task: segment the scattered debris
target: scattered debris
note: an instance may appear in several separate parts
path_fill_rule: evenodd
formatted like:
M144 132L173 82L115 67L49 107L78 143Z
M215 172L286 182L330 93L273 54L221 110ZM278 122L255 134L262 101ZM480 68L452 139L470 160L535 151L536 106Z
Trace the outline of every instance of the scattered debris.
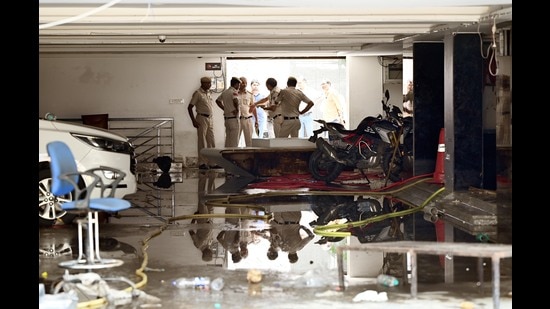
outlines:
M382 292L378 293L377 291L373 290L367 290L365 291L360 293L356 295L353 299L354 302L367 301L379 302L383 302L388 301L388 297L386 292Z

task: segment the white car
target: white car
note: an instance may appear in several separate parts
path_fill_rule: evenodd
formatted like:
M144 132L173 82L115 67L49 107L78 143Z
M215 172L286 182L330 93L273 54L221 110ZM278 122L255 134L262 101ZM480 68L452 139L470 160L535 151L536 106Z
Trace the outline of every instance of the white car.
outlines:
M71 223L76 215L61 210L59 205L62 201L50 193L51 175L49 161L46 146L50 141L64 141L72 151L79 170L83 171L104 166L116 168L127 174L115 191L115 196L120 198L136 192L137 182L135 174L136 168L136 163L133 145L129 142L127 137L104 129L75 123L52 120L39 119L39 203L38 207L39 225L52 225L61 220L65 223ZM105 183L109 183L115 174L109 173L103 174ZM82 186L87 181L84 177ZM63 198L73 199L73 196ZM95 190L98 195L100 190Z

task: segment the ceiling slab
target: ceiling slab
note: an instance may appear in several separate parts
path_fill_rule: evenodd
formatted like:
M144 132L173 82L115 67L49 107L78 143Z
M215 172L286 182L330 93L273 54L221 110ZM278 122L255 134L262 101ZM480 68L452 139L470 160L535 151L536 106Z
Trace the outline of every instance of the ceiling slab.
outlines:
M257 53L293 52L299 55L331 56L371 51L384 55L403 54L404 46L409 46L413 40L441 40L444 34L453 31L490 31L492 23L511 21L512 1L492 0L479 1L467 0L386 0L298 1L125 1L55 1L39 0L39 53L83 53L87 50L99 53L186 53L190 55L229 55ZM159 35L167 36L164 44L157 39Z

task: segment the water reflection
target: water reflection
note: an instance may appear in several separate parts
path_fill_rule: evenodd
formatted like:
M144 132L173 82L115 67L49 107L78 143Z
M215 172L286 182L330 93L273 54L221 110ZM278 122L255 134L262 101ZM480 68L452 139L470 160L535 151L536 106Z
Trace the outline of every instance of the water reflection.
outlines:
M302 216L302 211L286 211L284 212L273 212L273 218L270 222L269 236L270 244L267 256L271 259L273 258L277 258L278 254L276 251L280 250L288 253L288 261L295 264L298 260L298 256L297 252L305 247L315 236L311 230L300 223Z
M231 256L232 262L236 263L240 262L243 256L241 253L241 248L244 248L244 254L246 258L248 256L248 252L246 240L246 236L241 238L242 231L239 230L240 224L240 219L234 219L226 218L226 221L229 225L229 229L220 231L216 238L223 247ZM226 214L240 214L240 209L228 207L226 210Z
M150 265L197 266L218 266L228 270L251 269L304 272L316 268L335 268L334 250L337 245L348 243L350 238L364 242L388 239L388 228L392 226L391 231L402 232L402 227L400 218L387 218L382 221L349 227L351 223L396 212L395 204L385 204L383 194L373 197L361 197L357 193L342 194L333 191L331 195L308 194L307 190L294 190L290 192L268 191L251 193L242 188L233 192L220 193L220 188L234 187L233 180L240 184L242 180L229 177L221 170L190 170L182 183L173 183L174 191L162 190L154 191L163 200L167 200L166 196L173 192L174 207L166 223L158 225L158 230L149 224L147 260ZM121 239L139 247L145 234L130 233ZM352 237L334 236L330 230L321 228L330 224L346 222L345 226L336 228L333 232L351 233ZM106 225L101 234L116 237L121 236L123 228ZM145 226L132 225L131 229L141 229L146 232ZM145 200L152 194L146 196L133 198Z
M207 193L211 192L215 189L215 185L214 181L217 175L218 174L214 171L199 172L198 187L197 191L198 197L198 205L191 222L191 226L189 229L189 236L191 237L193 244L201 253L202 260L206 262L212 261L213 257L212 242L213 244L213 218L210 216L213 212L213 208L206 205L205 202L205 197Z
M215 242L224 250L224 269L242 269L251 268L306 271L318 267L333 265L333 256L326 251L334 251L334 247L347 242L347 237L337 235L344 233L363 242L403 239L402 217L388 217L383 220L353 225L349 224L384 215L389 215L399 210L399 204L386 199L383 193L376 194L372 197L352 193L348 194L318 195L314 194L284 193L274 191L254 192L238 191L244 194L224 195L220 198L216 193L217 189L211 187L212 171L199 173L199 209L223 220L214 225L213 229L217 229ZM339 226L332 231L328 229L320 229L331 225ZM315 233L313 228L319 228L323 233ZM227 187L231 179L227 179L223 185ZM302 255L307 259L300 263Z
M204 253L209 254L208 246L216 257L214 248L218 248L218 256L223 256L223 268L230 270L245 269L252 269L290 271L293 263L293 269L308 269L318 266L318 261L333 258L331 254L327 254L327 249L313 244L316 237L309 223L317 218L316 214L311 211L311 197L289 194L280 196L268 194L246 194L236 195L220 194L220 188L232 187L232 178L226 178L224 183L217 187L213 184L218 176L215 170L198 173L198 205L189 229L194 244L203 254L203 262L209 262L205 258ZM309 246L313 247L304 256L304 263L300 264L299 252ZM199 230L203 232L203 238L198 237Z
M144 232L124 234L121 225L106 225L102 232L103 236L122 237L122 241L135 244L138 249L146 231L150 232L147 254L147 259L150 265L161 264L219 266L229 270L258 268L264 270L291 271L305 271L319 267L334 267L334 247L347 242L350 237L330 237L318 233L315 229L331 223L340 223L339 219L345 219L348 223L396 211L397 209L385 209L376 200L351 194L316 195L300 194L300 190L294 192L257 192L251 194L241 190L237 192L220 194L219 190L221 186L231 187L232 178L227 178L223 171L209 170L196 172L190 177L186 177L184 183L175 183L174 197L176 205L172 212L177 215L169 217L168 224L160 224L157 231L153 226L136 225L128 226L129 230L140 229ZM352 238L358 238L360 242L373 241L372 236L378 236L381 230L391 225L391 221L400 221L400 219L388 218L386 220L352 228L348 226L339 228L334 231L351 232ZM172 193L169 191L159 190L160 193ZM383 196L379 195L376 199L383 200Z
M335 247L344 243L355 244L362 241L377 241L382 238L370 239L370 235L393 237L393 231L402 232L402 224L394 226L393 222L402 223L404 218L393 217L348 229L351 222L398 212L405 206L385 200L384 194L367 197L356 194L309 195L297 190L283 194L255 192L254 196L240 189L229 193L220 193L220 187L235 187L223 172L194 170L192 177L185 177L182 183L174 183L174 201L173 215L164 215L164 218L173 218L167 224L140 213L134 217L124 213L101 227L102 241L100 248L104 257L123 259L126 264L100 273L106 276L121 275L141 284L144 279L131 276L147 272L147 283L143 288L148 294L161 298L163 308L181 308L182 302L195 307L213 307L212 300L231 308L242 307L243 295L262 296L248 299L245 307L261 307L293 301L309 295L314 306L319 299L301 291L295 287L326 287L332 285L337 277ZM40 250L40 274L45 273L50 281L58 281L64 270L57 266L59 261L71 257L68 249L77 231L73 226L41 229ZM352 276L375 276L382 267L399 270L405 264L401 260L394 263L385 257L356 258L351 255L343 268ZM178 290L168 283L179 277L192 278L197 276L215 278L221 277L226 281L223 293L208 293L188 289ZM340 242L319 243L323 236L315 229L341 218L347 218L346 228L337 229L350 231L353 237L341 237ZM423 270L423 280L442 282L443 278L437 255L418 260ZM246 281L249 269L257 269L263 276L262 283L254 284ZM154 190L164 202L172 190ZM147 195L134 197L145 201L152 195L150 190ZM341 298L335 303L330 303L331 308L340 306ZM233 251L241 257L237 263L233 259ZM432 229L425 234L433 235ZM51 251L60 253L54 256ZM437 269L428 271L428 267Z
M353 223L350 226L346 225L336 230L338 231L347 231L361 243L397 240L403 240L407 237L404 230L404 224L405 216L393 216L407 209L403 203L393 199L389 196L382 195L377 197L369 196L335 196L328 199L334 203L330 206L326 206L326 202L312 204L312 209L318 215L318 219L309 223L313 226L320 226L323 228L332 224L340 225L349 222ZM315 243L322 244L341 241L344 237L332 236L324 236ZM355 224L359 222L364 222L364 224ZM369 219L374 221L366 222Z

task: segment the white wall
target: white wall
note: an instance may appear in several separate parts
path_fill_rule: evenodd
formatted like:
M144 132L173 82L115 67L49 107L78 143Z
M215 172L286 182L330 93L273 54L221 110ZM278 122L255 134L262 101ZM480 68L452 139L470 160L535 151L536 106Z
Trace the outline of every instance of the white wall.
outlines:
M219 58L198 58L171 56L120 56L116 55L103 57L85 56L65 56L59 57L41 56L39 63L39 115L43 115L47 112L52 112L60 118L78 118L83 114L108 113L110 117L175 117L175 155L180 157L197 156L196 143L196 130L192 125L187 112L187 106L193 92L200 87L200 76L211 76L213 71L205 71L205 62L220 62ZM220 109L215 105L216 145L222 148L224 141L223 117ZM184 98L184 104L169 104L170 98Z
M349 250L346 252L347 274L350 277L375 277L380 274L383 266L384 252L369 251ZM361 246L361 244L357 238L358 237L347 237L345 240L347 245L352 246Z
M355 56L347 58L348 82L349 114L350 128L355 128L363 118L370 115L375 116L383 112L381 102L384 95L385 88L383 88L383 68L379 63L377 57L365 57ZM392 86L390 103L399 104L402 100L401 88L396 90Z
M192 126L187 113L188 102L193 92L200 86L199 79L203 76L221 75L221 71L205 71L205 62L220 62L220 58L202 58L173 55L111 55L97 56L75 55L41 55L39 63L39 116L49 112L56 114L60 118L79 118L84 114L108 113L110 117L124 118L139 117L175 117L175 157L197 157L196 144L196 129ZM382 68L375 57L365 57L356 56L347 58L349 111L349 127L354 128L365 116L378 114L382 112L380 101L383 95ZM214 106L215 135L217 147L223 147L224 137L224 129L222 111ZM184 104L169 104L169 99L184 98ZM401 93L392 94L392 98L400 98ZM396 104L401 100L391 100Z

